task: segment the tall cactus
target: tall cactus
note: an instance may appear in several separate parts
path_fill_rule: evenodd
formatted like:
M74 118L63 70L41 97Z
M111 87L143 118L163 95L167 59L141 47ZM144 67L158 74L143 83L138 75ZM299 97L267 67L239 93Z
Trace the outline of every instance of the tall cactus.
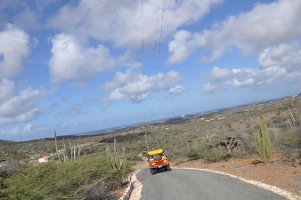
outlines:
M106 150L107 160L111 165L112 169L114 169L120 172L121 172L122 176L126 175L125 174L126 166L126 156L125 147L122 147L123 155L121 160L119 155L118 157L117 146L116 138L114 138L113 143L113 156L109 146L106 146ZM119 163L118 161L119 159Z
M269 133L267 126L267 123L262 119L260 122L260 129L259 133L254 132L253 136L254 140L255 146L259 155L260 159L265 163L269 161L271 154L271 150L272 146L270 138Z
M289 110L290 117L289 120L290 123L293 128L300 127L301 125L301 111L299 110Z

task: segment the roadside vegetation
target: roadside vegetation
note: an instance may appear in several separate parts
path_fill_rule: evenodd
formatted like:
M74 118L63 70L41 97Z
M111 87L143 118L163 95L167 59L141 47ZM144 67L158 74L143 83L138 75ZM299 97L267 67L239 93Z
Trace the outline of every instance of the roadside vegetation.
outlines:
M2 183L1 198L4 199L115 199L112 193L114 190L120 186L122 178L124 178L123 170L117 168L113 168L110 162L108 162L106 157L100 156L89 156L84 158L66 163L56 163L56 162L41 164L42 165L28 167L21 169L14 175L6 179ZM128 166L124 171L128 173L130 168Z
M260 123L260 128L257 134L255 131L253 134L254 140L254 144L259 156L261 160L261 161L265 163L269 161L271 156L271 150L272 146L270 137L266 122L262 119Z

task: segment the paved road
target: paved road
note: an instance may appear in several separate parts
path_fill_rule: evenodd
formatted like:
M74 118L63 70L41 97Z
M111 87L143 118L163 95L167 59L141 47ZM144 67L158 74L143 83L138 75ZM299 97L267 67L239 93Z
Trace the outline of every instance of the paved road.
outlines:
M283 200L284 198L273 193L252 185L230 177L223 175L216 174L203 171L182 169L174 169L169 172L163 172L152 175L146 169L138 173L137 178L143 183L142 196L141 200L202 200L200 199L209 200Z

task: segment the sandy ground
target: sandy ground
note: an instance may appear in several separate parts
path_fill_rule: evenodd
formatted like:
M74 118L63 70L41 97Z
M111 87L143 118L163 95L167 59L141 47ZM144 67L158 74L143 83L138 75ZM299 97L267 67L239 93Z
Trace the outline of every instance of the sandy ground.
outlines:
M285 164L281 162L279 157L274 156L271 163L265 164L261 163L257 164L253 164L257 157L256 156L245 159L230 160L225 162L211 163L207 163L201 160L187 161L170 163L172 167L202 168L214 170L223 172L235 175L243 178L257 181L278 187L282 189L286 190L301 196L301 165L292 166ZM145 161L143 162L138 162L134 167L134 169L142 169L148 167L148 163Z

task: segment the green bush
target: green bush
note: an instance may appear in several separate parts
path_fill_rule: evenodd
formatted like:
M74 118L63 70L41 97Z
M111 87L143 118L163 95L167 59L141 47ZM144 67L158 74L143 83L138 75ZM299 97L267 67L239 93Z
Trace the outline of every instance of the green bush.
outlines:
M301 127L301 110L289 110L289 112L290 116L289 121L292 127L297 128L297 127Z
M188 158L193 159L191 160L196 160L202 158L203 158L204 153L207 149L208 147L204 144L200 144L200 146L198 142L195 138L193 141L192 139L192 145L189 150L187 154Z
M292 148L300 148L301 146L301 128L291 128L293 129L289 129L286 131L281 139L281 144L283 147Z
M207 161L208 162L217 162L225 159L229 156L221 149L216 147L210 147L210 145L202 143L200 144L196 141L198 140L193 140L192 143L192 145L187 154L188 158L195 160L199 159L203 159Z
M0 176L0 199L6 197L6 196L2 191L5 187L4 186L3 180L4 182L4 180L5 179Z
M254 143L257 151L262 162L266 162L270 159L271 153L271 147L272 147L268 129L267 127L267 123L262 119L259 125L260 127L259 133L254 132L253 135Z
M292 163L298 161L299 159L299 164L301 164L301 128L293 128L287 130L282 137L281 140L280 144L282 149L282 154L283 158L282 158L284 161Z
M64 163L66 164L48 163L33 167L29 167L20 171L15 175L5 180L4 183L7 188L1 191L8 196L8 199L62 199L84 199L87 191L88 190L109 180L113 181L117 185L120 181L122 177L121 170L113 169L112 168L105 157L87 157L75 161ZM127 173L129 170L127 167Z
M224 160L228 158L230 156L221 149L216 147L212 147L214 148L207 149L207 150L203 152L203 157L206 161L211 162L216 162Z

